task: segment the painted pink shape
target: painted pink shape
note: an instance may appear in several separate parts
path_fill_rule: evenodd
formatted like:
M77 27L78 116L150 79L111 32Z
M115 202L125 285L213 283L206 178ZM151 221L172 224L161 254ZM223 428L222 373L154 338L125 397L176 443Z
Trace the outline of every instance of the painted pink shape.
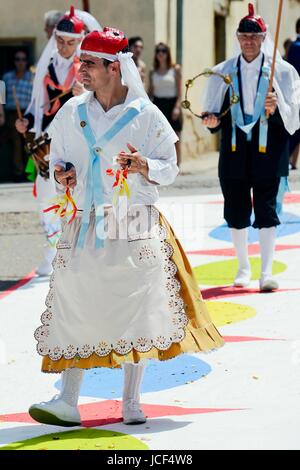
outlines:
M273 295L277 293L286 292L300 291L300 288L279 289L274 292L260 292L258 289L242 288L231 286L217 286L219 287L214 287L200 290L204 300L212 300L230 297L237 297L250 295L254 294L267 295Z
M236 255L234 248L226 248L222 249L199 250L192 251L188 251L187 254L190 255L203 255L220 256L224 256L235 257ZM275 249L276 252L289 250L298 249L300 248L300 245L277 245ZM248 251L249 255L255 255L260 254L260 249L259 244L250 244L249 247Z
M286 341L285 339L277 338L264 338L256 337L238 336L223 336L225 343L230 343L247 342L266 341Z
M286 193L284 199L284 204L295 204L300 203L300 194ZM223 204L224 202L223 200L219 200L217 201L208 201L203 204ZM253 203L253 200L252 201Z
M100 426L122 422L121 412L122 402L114 400L106 400L104 401L81 405L79 406L82 422L82 426L89 427ZM186 408L175 406L144 404L141 406L148 418L153 418L167 416L177 416L197 414L201 414L219 412L242 411L247 410L244 408ZM0 422L36 423L29 415L28 413L18 413L12 414L0 415Z

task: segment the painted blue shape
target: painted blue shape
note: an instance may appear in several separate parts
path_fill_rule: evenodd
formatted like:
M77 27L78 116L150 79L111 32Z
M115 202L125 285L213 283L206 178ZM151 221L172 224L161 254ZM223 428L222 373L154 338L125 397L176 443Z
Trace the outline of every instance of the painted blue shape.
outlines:
M186 354L183 354L171 360L163 361L150 360L148 363L142 385L142 393L153 392L157 392L173 388L185 384L189 382L198 380L202 377L208 375L211 371L210 365L199 359ZM120 398L122 396L123 376L123 370L119 369L99 368L85 371L84 380L80 392L80 396L85 396L97 398L112 399ZM56 388L60 389L61 382L60 380L55 383Z
M300 217L292 213L284 212L280 216L281 225L277 227L277 238L286 236L294 234L300 232ZM209 236L215 239L230 242L231 244L231 238L229 229L226 223L220 226L219 226L210 232ZM259 241L259 234L257 229L251 227L249 228L248 237L249 243L254 243ZM253 223L255 217L252 217L251 222Z

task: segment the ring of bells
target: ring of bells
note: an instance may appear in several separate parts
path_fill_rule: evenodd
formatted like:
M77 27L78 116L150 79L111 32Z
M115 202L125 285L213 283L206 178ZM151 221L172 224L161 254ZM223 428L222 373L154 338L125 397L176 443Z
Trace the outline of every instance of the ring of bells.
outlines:
M182 108L187 110L197 117L202 119L210 113L197 114L193 111L191 107L191 103L188 98L189 89L194 85L194 81L203 76L208 78L212 76L217 76L221 78L225 83L227 85L231 88L232 93L231 94L229 107L222 113L218 117L220 119L225 116L233 105L238 103L240 100L239 96L235 94L232 83L231 75L225 75L214 71L210 69L206 69L205 71L199 74L193 78L186 81L185 86L186 87L185 94L185 98L181 104Z

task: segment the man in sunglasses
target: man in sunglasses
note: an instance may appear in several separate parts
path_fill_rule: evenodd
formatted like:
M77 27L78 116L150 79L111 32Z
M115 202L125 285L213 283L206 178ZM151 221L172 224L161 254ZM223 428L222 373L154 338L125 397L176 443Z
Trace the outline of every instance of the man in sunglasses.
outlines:
M289 135L294 133L300 127L299 118L299 96L296 89L300 86L297 71L277 54L273 91L269 93L269 83L274 46L269 36L264 19L254 14L254 7L250 3L248 15L241 20L237 32L238 43L241 53L237 56L222 63L215 67L214 71L231 77L232 87L215 76L209 79L204 101L204 108L209 114L204 113L203 124L214 133L220 130L222 134L219 164L219 176L224 199L224 217L230 229L239 264L239 268L234 283L235 287L247 287L251 279L251 271L248 255L248 228L251 224L250 218L252 212L251 189L253 190L253 201L255 217L253 227L258 229L262 263L260 281L260 291L272 291L278 289L278 283L272 275L272 266L276 235L276 228L280 223L278 216L279 196L284 194L289 168ZM229 112L220 119L218 116L228 109L232 98L239 97L238 103L232 105Z
M15 88L22 112L26 109L30 102L32 90L33 74L28 68L28 59L26 51L20 49L15 52L14 59L14 70L6 73L3 77L3 81L5 82L7 95L6 100L5 113L6 111L7 124L10 130L10 138L13 144L13 175L14 181L19 182L23 181L25 177L24 175L25 157L23 148L24 144L21 136L16 131L14 123L17 117L16 105L13 93L13 86Z

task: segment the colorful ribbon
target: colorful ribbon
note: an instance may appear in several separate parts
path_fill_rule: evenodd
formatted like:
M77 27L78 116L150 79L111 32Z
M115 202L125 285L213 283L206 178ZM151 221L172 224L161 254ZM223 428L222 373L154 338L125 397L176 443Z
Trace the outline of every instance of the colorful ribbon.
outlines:
M71 215L71 217L69 221L68 220L68 224L72 223L76 216L77 212L77 207L74 200L71 195L69 186L67 188L65 194L56 197L51 201L55 204L42 211L45 213L52 211L56 212L55 213L55 216L62 218L67 217ZM72 209L68 211L68 207L69 203L72 207Z
M115 171L112 169L107 169L105 173L109 176L115 176L115 181L113 185L113 188L115 188L112 201L113 205L117 206L118 199L120 196L124 196L125 194L129 199L130 197L130 190L127 182L128 172L128 168L124 168L126 169L117 169L119 170Z

